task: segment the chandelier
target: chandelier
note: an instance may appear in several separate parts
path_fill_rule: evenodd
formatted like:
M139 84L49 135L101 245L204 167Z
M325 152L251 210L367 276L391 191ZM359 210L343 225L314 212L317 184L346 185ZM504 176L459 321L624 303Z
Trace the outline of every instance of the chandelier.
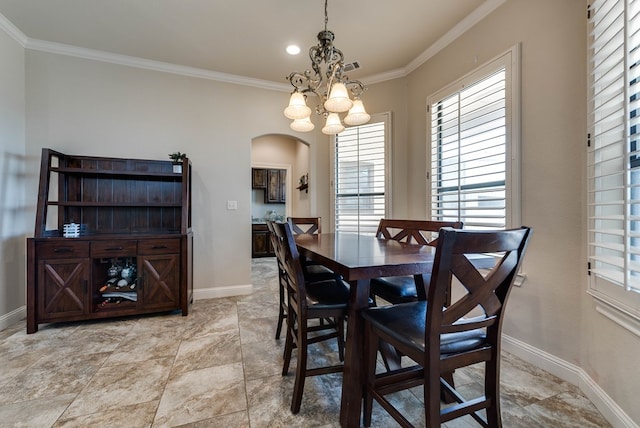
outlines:
M333 32L327 29L328 20L327 7L328 0L325 0L325 25L324 30L317 34L318 44L310 48L309 53L313 70L307 70L303 73L294 71L286 78L294 88L288 106L283 112L286 117L293 120L290 126L294 131L307 132L314 129L314 124L310 121L311 110L306 103L306 98L309 93L317 96L318 102L315 108L316 113L325 117L326 122L321 132L332 135L342 132L345 128L338 114L348 112L344 119L344 123L348 125L361 125L369 121L370 115L366 112L360 97L366 88L360 81L350 80L344 72L344 54L332 44L335 37Z

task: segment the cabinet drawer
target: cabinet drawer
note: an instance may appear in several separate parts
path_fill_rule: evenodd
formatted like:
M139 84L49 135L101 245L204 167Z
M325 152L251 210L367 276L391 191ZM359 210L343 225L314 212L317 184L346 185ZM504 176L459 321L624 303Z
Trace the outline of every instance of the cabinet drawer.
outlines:
M165 254L174 253L180 253L180 239L178 238L173 239L162 239L140 240L138 242L138 254L143 255Z
M264 232L268 231L267 224L255 223L253 224L252 225L252 231L255 232Z
M136 255L137 244L137 240L120 240L116 241L93 241L91 244L91 257L111 257L134 256Z
M89 241L54 241L52 242L40 242L36 243L36 251L39 258L66 258L89 257Z

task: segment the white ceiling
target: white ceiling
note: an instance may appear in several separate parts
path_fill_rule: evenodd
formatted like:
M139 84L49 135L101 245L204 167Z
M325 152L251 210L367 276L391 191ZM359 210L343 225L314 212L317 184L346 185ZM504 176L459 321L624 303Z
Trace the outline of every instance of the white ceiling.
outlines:
M215 72L286 84L285 78L292 70L303 71L310 67L308 49L317 43L316 35L324 26L324 0L0 0L0 13L27 38L24 46L51 46L40 42L51 42ZM329 0L328 11L329 21L328 28L336 34L334 45L343 51L346 62L358 61L361 68L348 74L369 83L405 73L421 63L445 44L505 1L503 0ZM298 44L303 51L296 58L285 54L285 47L292 43Z

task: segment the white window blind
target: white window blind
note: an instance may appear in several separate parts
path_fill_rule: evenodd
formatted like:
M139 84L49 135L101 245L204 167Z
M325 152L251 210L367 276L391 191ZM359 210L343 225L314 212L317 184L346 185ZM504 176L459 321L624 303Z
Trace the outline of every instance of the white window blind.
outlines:
M375 234L380 218L385 217L387 192L386 187L387 167L386 144L387 134L384 120L378 122L373 119L369 124L347 128L335 137L335 191L334 198L335 220L335 232L350 232L362 234Z
M465 228L475 229L492 228L504 229L507 224L508 127L507 70L508 65L498 62L498 68L492 67L478 72L461 82L455 84L430 98L431 132L431 218L441 221L463 221Z
M588 158L589 262L590 271L589 292L599 299L636 318L640 318L640 150L638 146L640 102L639 94L640 60L640 2L636 0L597 0L589 6L590 55L589 70L590 94L590 121Z

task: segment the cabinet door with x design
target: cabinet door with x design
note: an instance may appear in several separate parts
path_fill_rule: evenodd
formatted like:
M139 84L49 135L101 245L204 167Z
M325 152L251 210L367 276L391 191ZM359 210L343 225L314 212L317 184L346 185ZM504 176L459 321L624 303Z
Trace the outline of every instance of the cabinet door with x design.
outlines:
M139 266L141 270L142 287L140 291L140 296L142 300L142 306L146 309L160 310L165 309L174 309L180 301L179 287L180 281L180 242L178 238L173 240L159 240L139 241Z
M86 314L89 310L86 290L90 275L90 262L87 256L82 257L81 255L85 249L82 243L73 243L62 245L52 245L48 243L43 243L39 245L44 257L38 263L38 269L42 284L41 291L37 304L43 321L54 321L62 319L70 319Z

